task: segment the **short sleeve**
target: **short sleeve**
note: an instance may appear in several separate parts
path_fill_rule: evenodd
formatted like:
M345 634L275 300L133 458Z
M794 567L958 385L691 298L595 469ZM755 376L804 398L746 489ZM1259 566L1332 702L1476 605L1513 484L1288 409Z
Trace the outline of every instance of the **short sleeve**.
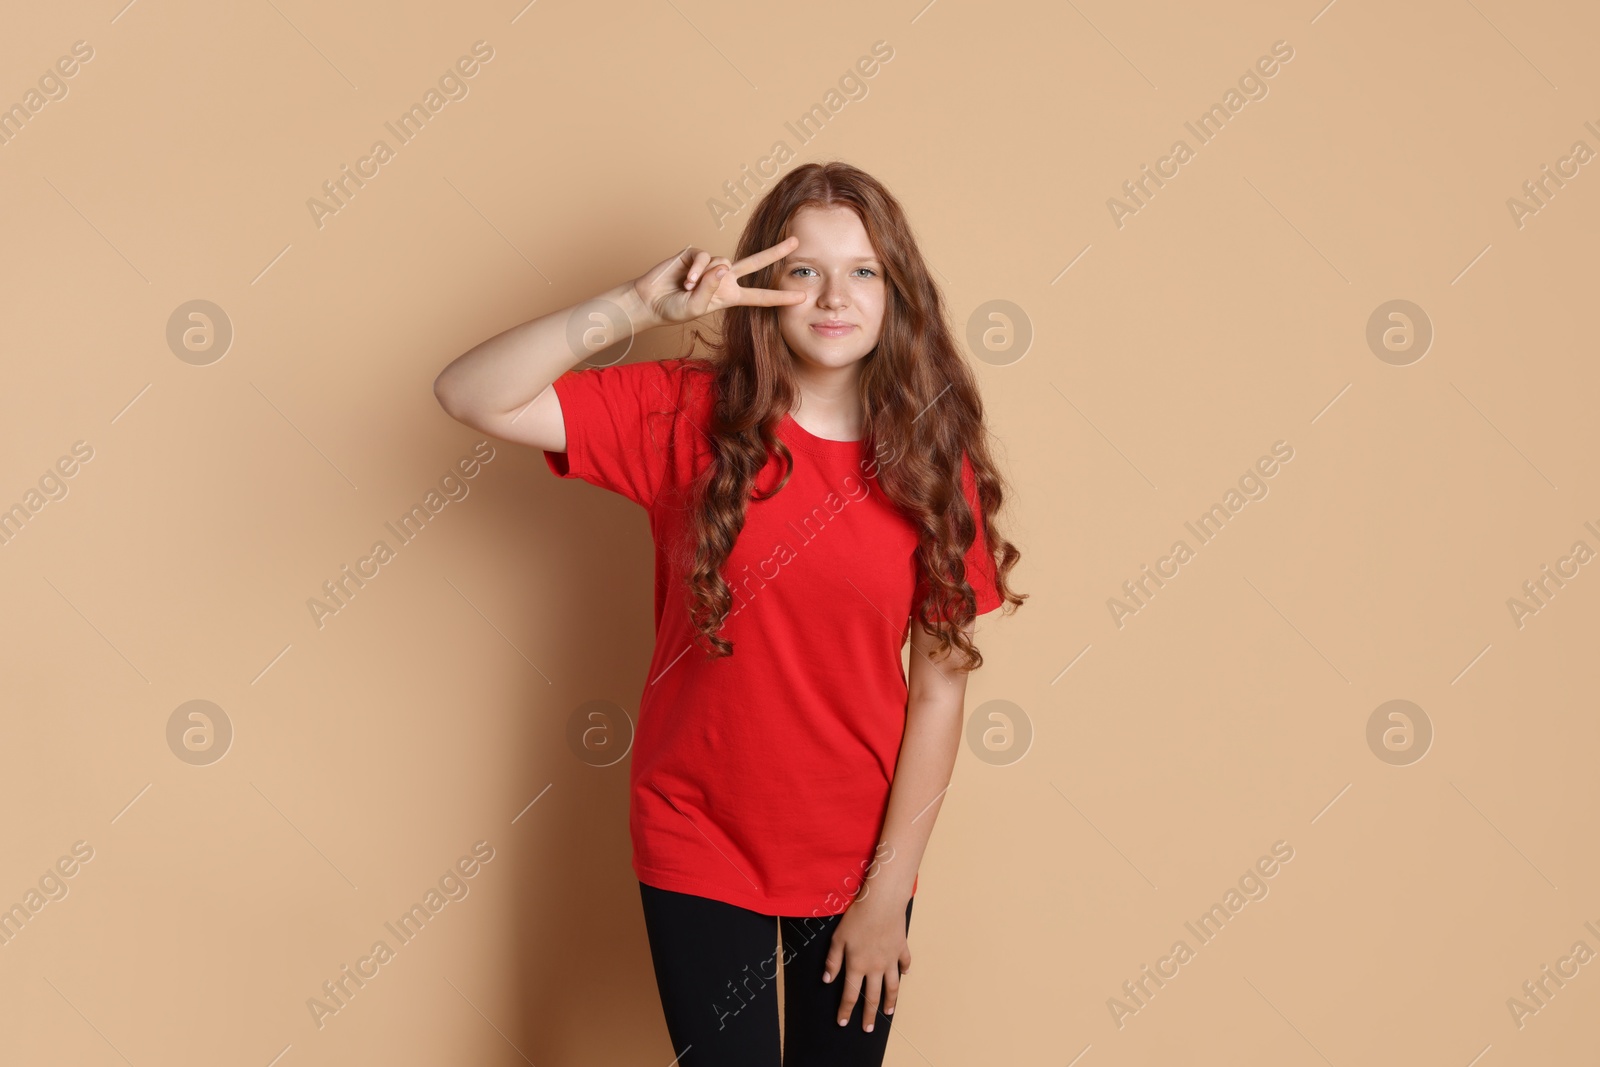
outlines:
M579 479L620 494L648 509L652 505L671 463L672 433L678 413L683 360L647 361L583 370L568 370L552 383L562 410L567 446L565 452L543 452L548 466L558 477Z
M974 540L964 558L966 580L972 588L975 598L975 615L982 615L1002 605L1003 599L999 592L995 575L995 566L984 535L982 506L977 494L975 477L965 453L962 460L962 477L964 494L976 526ZM914 616L929 590L927 579L919 565L912 606Z

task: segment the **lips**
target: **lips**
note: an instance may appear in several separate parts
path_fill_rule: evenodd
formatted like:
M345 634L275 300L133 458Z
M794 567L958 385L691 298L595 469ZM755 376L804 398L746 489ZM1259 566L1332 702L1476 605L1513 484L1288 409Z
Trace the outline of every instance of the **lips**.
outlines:
M811 324L810 328L818 333L828 337L842 337L857 328L853 324L835 320L830 320Z

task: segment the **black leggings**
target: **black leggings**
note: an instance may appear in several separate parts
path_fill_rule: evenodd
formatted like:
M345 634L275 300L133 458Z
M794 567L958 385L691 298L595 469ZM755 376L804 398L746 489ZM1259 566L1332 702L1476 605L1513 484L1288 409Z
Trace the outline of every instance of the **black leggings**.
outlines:
M865 994L858 996L847 1026L836 1021L845 985L839 976L825 984L821 974L840 915L817 917L776 917L702 897L640 884L645 921L660 998L679 1067L851 1067L880 1067L886 1050L892 1016L884 1015L880 1002L872 1032L862 1030ZM781 927L784 950L784 1030L781 1062L777 994L777 927ZM907 901L906 922L908 931L912 901Z

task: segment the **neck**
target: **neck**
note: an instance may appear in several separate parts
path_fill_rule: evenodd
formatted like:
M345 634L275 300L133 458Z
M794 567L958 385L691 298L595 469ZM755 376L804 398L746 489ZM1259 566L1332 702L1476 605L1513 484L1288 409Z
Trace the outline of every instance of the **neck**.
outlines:
M839 440L855 440L862 436L864 414L859 392L860 361L838 368L816 366L796 358L793 365L798 397L790 415L809 431L821 437Z

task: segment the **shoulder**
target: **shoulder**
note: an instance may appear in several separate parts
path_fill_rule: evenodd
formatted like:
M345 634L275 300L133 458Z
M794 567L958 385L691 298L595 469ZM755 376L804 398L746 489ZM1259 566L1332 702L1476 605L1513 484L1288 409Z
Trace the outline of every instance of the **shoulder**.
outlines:
M616 373L614 386L617 392L628 396L630 411L636 411L649 440L663 451L675 454L685 450L692 456L704 440L711 416L715 391L715 368L708 359L688 357L675 357L661 360L647 360L584 372L588 374Z
M715 377L714 366L709 359L685 356L647 362L653 371L663 382L670 383L675 391L684 396L700 394L708 391Z
M645 413L686 413L711 394L714 373L708 360L689 357L675 357L661 360L644 360L598 367L575 367L564 372L557 379L558 390L565 394L589 393L618 402L629 401Z
M709 359L689 357L676 357L652 362L652 375L663 399L669 402L676 415L700 425L707 423L712 399L715 394L715 368Z
M688 395L692 392L704 392L715 375L712 365L708 359L684 356L657 360L645 360L603 368L631 378L641 386L663 389L675 395Z

